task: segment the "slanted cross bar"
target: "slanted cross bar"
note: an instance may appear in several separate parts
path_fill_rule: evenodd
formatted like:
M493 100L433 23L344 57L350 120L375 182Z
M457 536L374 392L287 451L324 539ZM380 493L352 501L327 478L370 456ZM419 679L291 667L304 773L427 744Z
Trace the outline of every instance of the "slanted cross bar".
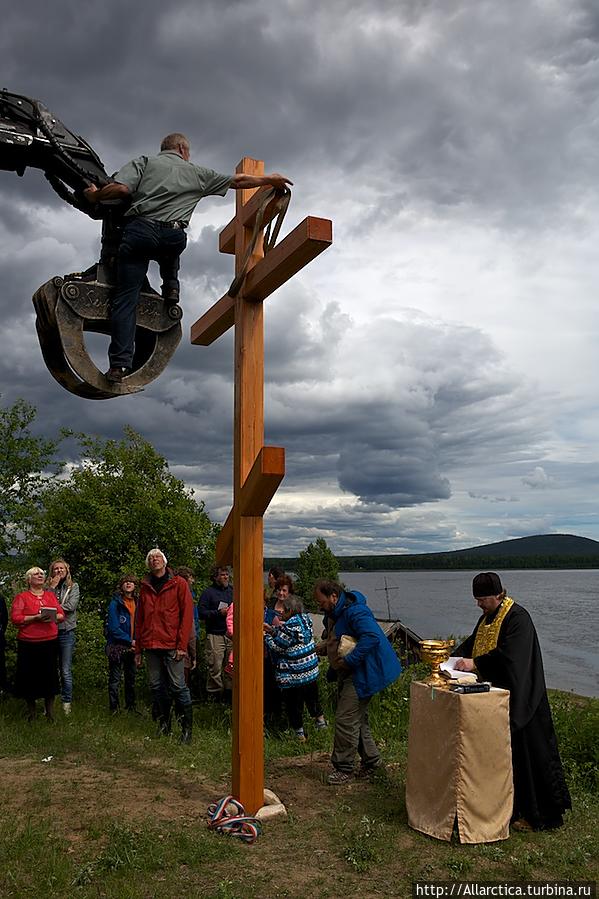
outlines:
M253 814L263 805L264 773L263 725L263 516L285 473L284 448L264 446L264 352L263 301L332 243L332 222L309 216L264 257L260 233L241 289L235 298L225 294L191 327L191 342L196 345L209 345L234 325L235 329L234 474L233 506L217 540L216 563L224 565L233 563L235 596L232 779L233 794L244 806L248 814ZM219 235L220 252L235 254L235 273L239 275L250 242L257 214L268 188L241 190L237 192L236 215ZM264 162L245 157L236 168L237 173L264 175ZM277 212L272 203L265 210L261 227L266 227Z

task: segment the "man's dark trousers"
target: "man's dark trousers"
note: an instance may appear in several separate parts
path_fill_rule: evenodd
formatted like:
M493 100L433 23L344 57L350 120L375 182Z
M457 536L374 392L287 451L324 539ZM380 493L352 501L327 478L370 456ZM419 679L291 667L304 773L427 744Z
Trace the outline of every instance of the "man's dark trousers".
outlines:
M164 289L180 286L177 277L179 256L185 248L187 241L185 231L178 227L142 218L136 218L125 225L117 257L117 289L111 307L111 341L109 349L109 359L111 367L132 368L136 322L136 308L150 260L155 260L159 263Z

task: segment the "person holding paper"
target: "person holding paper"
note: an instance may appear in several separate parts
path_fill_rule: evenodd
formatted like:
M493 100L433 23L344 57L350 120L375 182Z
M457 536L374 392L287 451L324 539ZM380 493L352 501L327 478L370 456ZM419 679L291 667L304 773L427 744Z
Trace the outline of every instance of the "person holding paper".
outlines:
M206 657L207 673L206 688L209 700L216 701L230 701L232 693L232 679L225 669L232 646L232 642L226 632L226 618L229 607L233 600L233 589L230 583L229 568L221 566L215 566L212 571L212 584L202 592L199 602L199 618L206 623Z
M563 822L563 812L571 807L571 799L565 780L546 690L541 652L535 628L528 612L507 595L497 574L493 572L482 572L473 579L473 596L482 613L472 635L456 649L454 655L463 657L456 662L456 670L478 673L481 680L510 691L510 719L514 789L514 805L512 825L517 830L539 830L560 827Z
M28 720L32 721L36 715L36 699L44 698L46 718L52 722L55 696L59 691L58 662L58 623L64 620L64 612L53 591L44 588L45 571L38 567L32 567L26 573L27 589L15 596L11 610L11 622L18 628L15 694L26 700L28 713Z

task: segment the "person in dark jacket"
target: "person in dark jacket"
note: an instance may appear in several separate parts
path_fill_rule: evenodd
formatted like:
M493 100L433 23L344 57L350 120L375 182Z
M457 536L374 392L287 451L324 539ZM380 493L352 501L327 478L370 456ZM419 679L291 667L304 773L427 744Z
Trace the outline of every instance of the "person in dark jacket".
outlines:
M563 824L563 811L571 808L571 798L566 784L546 689L540 648L535 628L528 612L507 595L497 574L493 572L482 572L473 579L473 596L482 613L472 635L453 652L459 658L455 669L478 673L481 679L510 692L510 720L514 793L512 827L517 830L537 830L557 828Z
M327 655L330 665L337 672L338 694L333 751L330 759L335 770L328 777L329 785L343 785L352 780L356 753L361 757L360 774L367 775L382 765L379 751L370 731L368 720L368 705L372 696L396 680L402 669L397 655L367 605L365 596L357 591L344 591L340 584L323 578L315 583L314 598L319 608L324 614L325 639L316 647L318 655Z
M170 713L172 700L182 728L181 742L191 743L193 720L193 713L191 695L184 676L184 662L193 625L193 601L187 582L167 568L167 558L159 548L151 549L146 558L149 574L141 582L139 600L137 608L135 633L137 666L141 665L141 652L145 651L149 682L153 700L159 710L160 734L170 733Z
M205 621L206 631L206 653L207 675L206 688L209 699L215 701L230 700L232 686L231 677L225 670L232 647L232 642L226 632L226 619L228 608L233 600L233 589L229 582L230 578L229 568L221 566L215 566L212 571L212 585L204 590L199 599L199 619Z
M135 648L135 621L137 578L131 574L126 574L120 579L118 591L113 597L108 607L105 631L107 641L106 650L109 666L108 687L109 707L112 712L117 712L119 708L119 696L121 679L124 675L125 708L130 711L135 711L135 683L136 669L134 652Z

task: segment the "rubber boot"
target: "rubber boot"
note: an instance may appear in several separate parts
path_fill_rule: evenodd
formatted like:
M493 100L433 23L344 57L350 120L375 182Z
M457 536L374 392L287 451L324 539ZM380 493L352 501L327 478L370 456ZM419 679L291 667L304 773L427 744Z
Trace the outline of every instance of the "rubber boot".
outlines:
M191 704L182 707L180 717L181 727L182 731L180 741L183 744L187 744L191 743L193 726L193 708Z
M165 736L171 733L171 705L170 698L166 700L162 700L157 703L158 707L158 719L159 727L158 732L159 736Z

